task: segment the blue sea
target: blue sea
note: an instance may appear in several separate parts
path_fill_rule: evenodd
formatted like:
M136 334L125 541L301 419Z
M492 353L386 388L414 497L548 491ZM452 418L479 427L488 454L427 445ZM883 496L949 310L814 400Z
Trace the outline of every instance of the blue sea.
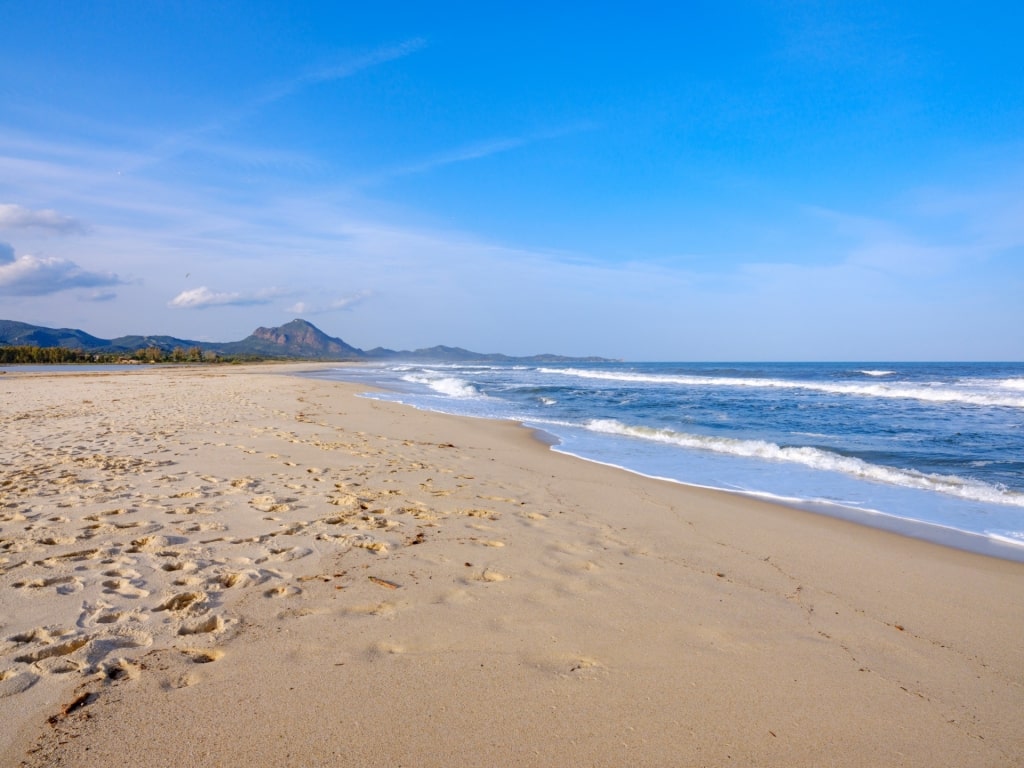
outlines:
M1011 559L1024 559L1024 363L750 363L728 364L656 363L601 363L536 365L391 363L346 367L317 374L322 377L365 383L387 391L366 396L435 411L493 419L511 419L549 433L557 451L666 480L742 493Z

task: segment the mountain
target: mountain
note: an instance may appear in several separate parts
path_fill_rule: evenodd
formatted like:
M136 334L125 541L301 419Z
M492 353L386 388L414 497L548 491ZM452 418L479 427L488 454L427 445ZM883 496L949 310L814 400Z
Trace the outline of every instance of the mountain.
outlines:
M149 336L130 335L116 338L109 341L109 347L105 350L87 350L91 351L127 352L154 347L158 348L165 352L174 350L175 348L188 349L196 347L211 348L206 343L193 340L182 339L165 335Z
M524 357L517 357L496 353L477 353L457 347L436 346L412 351L397 351L384 348L375 348L362 354L371 360L392 359L431 362L518 362L541 363L586 362L612 362L608 359L599 357L572 357L550 354L543 354Z
M0 320L0 344L12 346L62 347L69 349L92 349L110 343L77 329L53 329L35 326L20 322L7 320Z
M363 352L338 338L331 337L309 322L300 319L296 319L282 326L273 328L259 327L248 337L242 341L217 345L217 351L226 354L235 354L308 359L343 360L355 360L364 357Z
M608 361L604 358L592 357L579 358L554 355L540 355L528 357L513 357L496 353L490 354L478 353L456 347L440 346L412 351L397 351L379 347L367 352L350 345L341 339L329 336L312 324L302 319L296 319L282 326L271 328L258 327L248 338L234 342L204 342L167 336L148 336L130 335L107 340L73 329L52 329L14 321L0 320L0 346L62 347L97 354L129 354L138 350L156 347L166 353L179 349L188 350L196 347L219 354L268 358L337 361L355 361L404 359L437 362L526 362L539 363Z

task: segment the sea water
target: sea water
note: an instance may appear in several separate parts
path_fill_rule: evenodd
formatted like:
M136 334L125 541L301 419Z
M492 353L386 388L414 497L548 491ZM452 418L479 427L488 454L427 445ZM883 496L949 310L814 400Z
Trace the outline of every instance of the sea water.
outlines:
M556 450L659 478L764 497L784 503L1014 559L1024 559L1024 363L782 363L699 364L679 363L493 364L429 364L417 362L351 366L318 374L325 377L366 383L388 391L367 396L453 414L515 420L550 433Z

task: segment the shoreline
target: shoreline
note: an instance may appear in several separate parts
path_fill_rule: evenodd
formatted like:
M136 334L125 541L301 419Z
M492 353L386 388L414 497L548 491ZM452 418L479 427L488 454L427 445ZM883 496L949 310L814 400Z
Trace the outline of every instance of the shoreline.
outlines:
M359 396L364 386L282 374L282 368L236 367L231 371L142 371L113 376L50 376L46 388L3 376L5 418L11 426L3 451L18 480L5 496L3 530L0 581L4 622L0 713L7 718L0 765L220 764L337 765L566 764L909 765L988 765L1024 762L1016 715L1024 707L1023 566L776 504L641 476L551 450L522 425L433 413ZM25 674L38 676L30 687L11 693Z
M553 451L573 458L657 481L734 495L840 520L961 551L1013 562L1024 563L1024 541L1017 542L992 534L981 533L910 518L876 509L855 507L834 502L789 498L766 492L741 490L703 484L645 472L622 465L559 449L561 439L543 428L512 419L511 421L532 432L536 440ZM422 409L400 400L390 401L415 410L461 418L476 418L493 421L507 421L503 419L456 414L440 410ZM365 384L336 379L313 377L317 380L332 381L364 387L367 392L399 393L395 391L371 387Z
M849 522L865 527L953 549L1006 561L1024 563L1024 544L1006 540L994 535L981 534L956 528L912 519L877 510L855 508L837 503L789 499L765 492L736 490L687 482L668 477L649 474L620 465L602 461L566 451L558 451L556 438L550 445L558 453L609 468L657 481L747 498L782 507ZM525 423L523 428L534 429Z

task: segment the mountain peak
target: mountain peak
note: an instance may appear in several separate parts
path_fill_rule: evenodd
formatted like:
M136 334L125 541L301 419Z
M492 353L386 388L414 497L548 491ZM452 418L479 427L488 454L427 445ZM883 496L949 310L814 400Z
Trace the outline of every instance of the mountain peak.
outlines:
M353 359L362 357L362 351L337 338L331 337L311 323L299 317L281 326L269 328L259 327L246 339L236 344L245 346L247 352L275 356L336 359Z

